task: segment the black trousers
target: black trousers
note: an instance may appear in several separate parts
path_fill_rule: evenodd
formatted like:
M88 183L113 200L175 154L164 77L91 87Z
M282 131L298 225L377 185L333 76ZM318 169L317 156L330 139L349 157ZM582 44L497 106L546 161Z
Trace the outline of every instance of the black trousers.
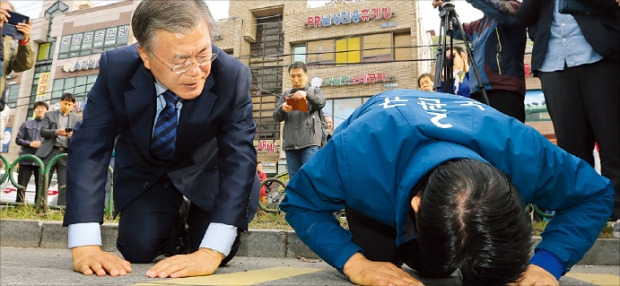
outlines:
M148 263L154 260L157 256L171 252L175 248L178 236L185 235L184 224L179 225L179 210L183 200L182 194L175 189L168 179L162 179L153 187L131 202L121 211L118 229L117 247L127 261L138 263ZM189 248L191 252L197 251L211 221L210 214L201 210L197 207L190 205L187 222L189 226L188 230ZM222 261L221 265L225 264L234 257L241 243L238 234L229 255Z
M563 71L547 72L540 72L539 75L548 109L553 122L558 146L594 165L593 150L596 141L600 151L601 173L612 181L616 192L613 219L620 219L620 81L617 77L620 73L620 63L603 60L596 63L574 67L566 67Z
M39 166L29 165L25 165L19 164L18 180L18 184L24 186L24 189L17 189L16 203L21 203L26 201L25 196L25 191L28 185L30 179L33 174L35 179L35 184L37 184L37 190L38 188L40 174L39 170ZM38 193L35 193L35 204L39 196Z
M55 169L57 174L58 192L58 200L57 205L66 205L66 169L67 157L64 157L57 160L53 167L50 168L48 183L48 188L51 181L52 175ZM49 154L49 155L44 158L41 158L46 168L51 159L60 154L65 153L56 149L52 149Z
M396 236L396 230L369 217L356 210L349 207L345 207L346 216L349 228L352 234L353 242L360 246L363 250L365 257L371 261L390 262L399 267L404 263L414 270L419 269L418 265L420 262L416 260L420 257L419 248L415 239L397 247L395 242Z
M487 90L487 96L489 100L489 105L492 107L505 114L513 117L517 119L522 122L525 122L525 117L524 95L517 92L504 90ZM481 102L483 102L482 93L479 92L471 94L471 98Z

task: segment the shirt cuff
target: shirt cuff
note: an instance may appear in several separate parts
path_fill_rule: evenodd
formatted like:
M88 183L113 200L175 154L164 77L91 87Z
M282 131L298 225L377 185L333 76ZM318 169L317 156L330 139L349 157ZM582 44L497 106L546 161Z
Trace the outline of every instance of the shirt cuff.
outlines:
M237 227L220 223L211 223L208 227L199 248L210 248L218 251L222 253L227 256L229 255L233 244L236 238L237 234Z
M561 262L556 256L551 253L547 251L542 249L538 249L530 260L529 264L533 264L538 266L544 269L550 273L558 280L559 280L564 273L564 268Z
M68 226L68 247L69 249L80 246L93 245L97 245L102 246L101 232L99 223L95 222L91 222L89 223L80 223L72 224Z

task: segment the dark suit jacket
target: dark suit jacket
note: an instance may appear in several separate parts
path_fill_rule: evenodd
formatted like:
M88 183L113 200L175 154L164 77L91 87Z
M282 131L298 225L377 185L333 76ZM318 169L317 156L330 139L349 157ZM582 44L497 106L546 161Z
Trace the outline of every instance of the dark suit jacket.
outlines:
M57 136L56 131L58 128L58 123L60 119L61 114L59 108L58 110L50 111L45 114L40 132L41 135L44 139L41 145L36 152L36 156L43 158L47 157L50 153L56 141ZM69 116L68 123L66 127L73 128L79 120L78 116L70 112L68 115Z
M586 0L582 0L586 2L590 2L598 8L609 12L608 16L594 16L573 14L585 38L595 51L607 59L615 61L620 61L620 9L614 0L598 0L594 1ZM520 8L518 12L518 19L520 24L528 27L530 36L534 42L532 53L531 68L535 71L541 67L547 52L548 43L550 35L550 29L553 18L553 9L555 1L549 0L523 0Z
M145 68L139 56L136 45L103 52L100 61L100 71L97 79L89 94L82 121L74 129L68 158L67 207L63 225L88 222L102 222L106 174L111 153L115 147L114 186L114 201L117 214L130 201L149 189L166 174L178 190L200 208L211 214L211 222L233 225L246 230L249 198L256 175L256 153L253 143L255 129L249 92L251 77L249 68L221 50L213 64L202 94L193 100L184 101L179 118L176 147L172 161L162 164L152 157L149 150L150 141L156 110L155 79L149 70Z

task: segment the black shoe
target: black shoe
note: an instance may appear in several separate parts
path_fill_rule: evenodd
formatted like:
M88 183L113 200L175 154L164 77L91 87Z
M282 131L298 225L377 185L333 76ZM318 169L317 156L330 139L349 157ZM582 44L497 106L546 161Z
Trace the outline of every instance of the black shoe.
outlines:
M186 254L190 253L190 249L188 231L188 227L187 222L189 211L190 205L190 201L184 197L180 207L178 217L174 227L173 248L169 251L163 254L168 257L180 254Z

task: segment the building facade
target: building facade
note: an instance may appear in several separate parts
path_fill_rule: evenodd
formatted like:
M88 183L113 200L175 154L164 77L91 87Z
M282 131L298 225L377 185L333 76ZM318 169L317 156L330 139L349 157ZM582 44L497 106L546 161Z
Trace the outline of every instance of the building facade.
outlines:
M273 120L273 113L278 96L291 88L287 67L295 61L303 61L309 66L309 78L320 79L322 89L327 99L323 112L333 118L336 127L369 98L378 93L395 88L417 88L417 74L431 71L432 56L429 38L421 27L417 1L333 1L322 7L308 8L307 1L230 1L229 18L218 21L220 30L217 34L215 44L249 65L253 78L251 93L254 105L254 118L257 125L256 145L259 161L263 162L265 173L275 174L286 170L280 146L282 124Z
M44 0L39 18L32 19L33 24L30 44L35 52L35 67L20 74L10 75L6 82L9 87L7 104L12 110L6 130L11 138L3 143L3 154L11 161L18 157L21 146L15 145L15 137L21 124L33 117L33 106L36 101L47 101L51 110L57 109L62 94L67 92L75 94L77 103L73 111L80 113L86 101L86 95L94 83L98 73L98 65L101 52L130 44L136 41L131 37L130 25L131 15L138 3L137 1L124 1L96 8L92 2L79 0L66 1Z
M291 88L287 68L293 61L304 61L309 67L309 77L320 79L327 102L323 112L332 117L337 126L372 95L394 88L417 88L417 74L431 71L433 57L429 37L421 27L421 19L418 14L418 2L409 0L379 1L333 1L322 7L309 8L306 0L287 1L230 1L229 18L217 21L219 30L214 33L214 43L249 66L252 72L252 86L250 91L254 105L254 117L257 127L255 144L259 160L263 162L266 172L272 175L286 169L280 148L281 125L272 118L278 95ZM131 15L140 0L128 0L96 7L89 1L65 0L44 0L40 18L34 19L31 44L37 53L35 67L8 80L10 87L9 105L13 110L7 130L11 131L11 140L5 146L5 155L12 161L18 156L20 147L13 143L17 130L23 121L32 118L34 101L43 100L50 103L50 110L55 109L63 92L74 93L78 102L74 111L79 113L86 103L86 95L94 83L98 73L100 52L135 43L130 27Z

